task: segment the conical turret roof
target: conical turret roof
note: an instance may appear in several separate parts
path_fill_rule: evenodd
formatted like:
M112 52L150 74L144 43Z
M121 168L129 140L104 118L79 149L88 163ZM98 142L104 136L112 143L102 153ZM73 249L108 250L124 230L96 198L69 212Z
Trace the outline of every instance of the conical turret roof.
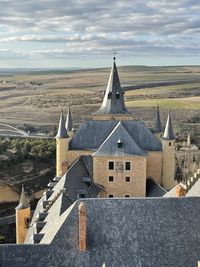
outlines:
M22 187L20 199L19 204L16 208L18 210L25 209L29 207L30 206L28 201L25 195L24 188L22 184Z
M157 106L157 108L155 120L154 125L154 129L156 133L161 133L162 131L162 125L161 121L160 116L159 106Z
M56 137L57 138L67 138L69 137L67 133L67 131L65 127L65 123L64 119L63 112L61 112L59 124L58 131Z
M115 60L115 58L114 57L113 63L107 87L104 97L103 102L101 108L94 114L130 114L126 108L124 102L124 93L121 87L121 86L116 65Z
M172 140L176 139L175 138L175 136L173 131L172 122L171 115L169 112L168 116L165 129L163 137L163 139Z
M68 109L66 120L65 126L67 131L72 131L73 127L73 123L72 118L70 107Z

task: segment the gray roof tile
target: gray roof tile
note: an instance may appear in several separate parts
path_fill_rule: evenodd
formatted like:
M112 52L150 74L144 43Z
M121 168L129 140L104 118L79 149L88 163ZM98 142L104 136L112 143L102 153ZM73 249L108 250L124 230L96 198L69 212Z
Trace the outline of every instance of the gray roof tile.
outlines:
M63 115L63 112L61 112L59 124L58 131L56 137L57 138L68 138L69 136L65 127L65 123Z
M169 112L168 116L165 129L163 137L163 139L172 140L176 139L175 138L175 136L173 131L172 122L171 115Z
M124 93L121 87L121 86L116 65L114 59L109 79L106 91L104 97L103 102L101 107L95 114L99 115L100 114L127 114L131 113L126 109L124 102Z
M29 207L30 207L28 200L25 195L24 188L23 184L22 186L21 193L19 204L16 208L18 210L25 209Z
M156 133L161 133L162 131L162 125L160 117L159 105L157 108L155 120L154 125L154 129Z
M70 108L69 106L66 118L66 122L65 125L67 132L71 131L73 128L73 122Z
M124 127L122 122L119 122L110 134L95 153L93 153L93 156L105 156L103 155L120 156L131 155L146 156L147 152L143 150L137 145L128 132Z
M71 150L93 150L93 151L97 150L113 130L116 125L117 125L119 121L111 120L105 120L107 121L99 120L90 120L92 121L87 121L81 125L75 135L70 142L69 146ZM134 141L142 150L151 151L162 151L162 146L158 139L157 139L145 125L145 124L140 121L133 121L122 121L123 125L126 129Z
M200 240L199 236L200 230L200 197L185 197L183 198L156 198L104 199L84 199L87 209L87 250L81 254L78 249L78 205L82 200L75 202L69 209L64 212L46 228L41 244L33 245L9 245L5 244L0 246L0 258L1 266L14 266L18 267L31 266L50 266L87 267L102 266L104 262L108 266L132 267L132 266L155 267L169 267L196 266L197 262L200 258Z

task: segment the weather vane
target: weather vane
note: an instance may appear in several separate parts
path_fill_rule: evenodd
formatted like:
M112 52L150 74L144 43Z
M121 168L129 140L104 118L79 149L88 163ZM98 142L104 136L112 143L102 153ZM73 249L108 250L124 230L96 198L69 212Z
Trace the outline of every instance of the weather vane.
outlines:
M115 48L113 48L113 60L117 59L116 58L117 53L117 49Z

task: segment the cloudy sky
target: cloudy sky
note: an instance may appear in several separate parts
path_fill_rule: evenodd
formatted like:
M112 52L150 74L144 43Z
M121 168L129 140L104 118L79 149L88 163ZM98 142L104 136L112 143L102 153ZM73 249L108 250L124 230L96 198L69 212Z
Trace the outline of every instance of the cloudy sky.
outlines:
M117 48L118 52L117 56L119 65L137 64L148 65L169 65L200 64L200 0L94 0L0 0L0 67L48 67L52 68L75 67L95 67L108 66L111 64L113 47Z

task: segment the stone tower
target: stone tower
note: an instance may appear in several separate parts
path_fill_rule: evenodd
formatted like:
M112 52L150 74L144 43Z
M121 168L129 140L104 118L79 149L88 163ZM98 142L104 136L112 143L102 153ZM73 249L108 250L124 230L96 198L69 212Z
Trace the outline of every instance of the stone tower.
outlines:
M160 117L160 113L159 106L157 106L156 114L154 124L155 136L160 140L161 140L162 134L162 125Z
M166 125L164 133L162 140L163 154L163 167L162 184L165 189L168 190L172 189L175 185L176 184L174 179L175 169L175 148L174 144L175 142L175 137L173 131L172 122L170 113L169 112Z
M56 138L56 175L57 177L61 177L65 172L66 170L65 165L66 167L66 161L68 146L70 138L67 132L65 125L64 117L63 116L63 112L61 112L60 120L57 134L55 138Z
M31 215L30 206L28 201L26 198L24 190L24 187L22 186L21 196L20 199L19 204L16 208L16 243L19 244L23 244L25 240L27 231L29 226Z

